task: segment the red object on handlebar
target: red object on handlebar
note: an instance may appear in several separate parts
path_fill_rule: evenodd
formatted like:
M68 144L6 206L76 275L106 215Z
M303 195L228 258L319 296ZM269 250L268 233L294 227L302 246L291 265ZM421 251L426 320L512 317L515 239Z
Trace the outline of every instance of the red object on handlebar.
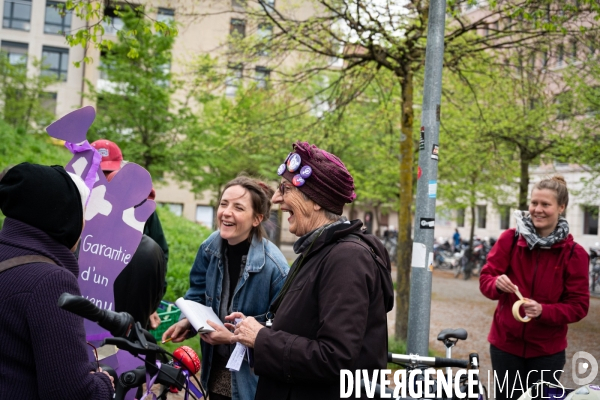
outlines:
M199 372L201 368L201 364L198 356L194 350L188 346L181 346L175 350L173 354L176 361L184 366L194 375Z

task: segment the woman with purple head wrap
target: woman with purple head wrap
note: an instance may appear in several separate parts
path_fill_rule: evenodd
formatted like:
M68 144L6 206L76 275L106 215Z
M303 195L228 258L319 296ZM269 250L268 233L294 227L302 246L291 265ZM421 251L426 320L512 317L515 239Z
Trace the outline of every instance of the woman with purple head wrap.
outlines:
M353 178L339 157L306 142L295 142L292 151L277 170L282 182L271 200L289 215L289 231L299 237L293 247L298 256L279 295L271 306L266 327L238 313L231 315L245 319L236 325L233 340L254 348L254 371L260 378L255 399L331 399L340 397L340 369L371 371L385 368L387 360L387 313L393 307L393 292L389 257L381 243L375 236L365 233L360 220L348 221L342 214L344 204L352 202L356 197Z

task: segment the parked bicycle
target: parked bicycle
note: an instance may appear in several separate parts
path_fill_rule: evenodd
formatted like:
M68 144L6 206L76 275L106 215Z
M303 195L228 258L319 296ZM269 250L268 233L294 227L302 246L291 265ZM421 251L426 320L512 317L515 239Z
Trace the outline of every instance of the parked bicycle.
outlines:
M438 335L437 339L443 343L446 348L446 358L436 357L427 357L415 355L408 355L388 353L388 362L394 363L405 368L407 377L411 371L419 371L423 372L430 367L439 368L446 367L446 377L452 374L451 367L466 368L475 370L479 370L479 357L477 353L470 353L469 360L451 359L451 350L459 340L465 340L468 335L466 330L460 328L458 329L446 329L441 331ZM380 385L365 383L363 379L361 382L361 389L364 393L368 389L375 399L381 399L381 389ZM476 393L478 400L487 400L487 390L476 375ZM460 392L467 394L468 390L467 383L467 375L460 379ZM434 380L429 389L429 393L438 393L437 388L441 383ZM389 388L384 388L383 392L393 396L394 390ZM406 397L396 397L396 400L411 400L414 398ZM424 373L417 375L422 378ZM425 393L424 387L421 393ZM438 399L446 399L443 396Z
M434 268L442 270L447 270L455 268L458 264L460 257L460 253L453 251L453 246L447 241L440 237L438 241L433 243L433 249L434 257L433 264Z
M597 291L600 292L600 263L596 262L598 263L593 264L590 272L591 278L590 291L593 292Z
M397 263L397 235L398 235L397 231L390 230L385 232L382 242L384 246L388 252L390 259L392 263Z
M482 240L476 237L474 239L472 249L466 241L461 244L461 254L462 256L460 260L459 265L455 272L455 278L458 278L462 274L464 279L467 280L472 276L479 276L480 271L486 263L488 254L496 241L494 238L488 239L486 238Z
M193 399L198 399L206 395L202 386L195 376L196 371L191 370L189 354L178 357L161 348L156 344L156 340L149 332L142 328L140 322L135 322L130 314L123 312L118 313L101 309L85 298L67 293L63 293L58 300L59 307L96 323L111 333L114 337L104 339L103 345L113 345L139 358L143 365L133 370L124 372L119 377L110 367L99 365L113 376L115 388L114 400L123 400L129 390L140 388L145 382L149 389L154 383L163 385L158 399L165 400L170 390L182 390ZM168 355L173 358L169 363L161 362L160 358ZM140 359L140 354L146 357ZM196 382L196 386L192 380Z
M589 250L590 252L590 291L595 292L596 290L600 291L600 243L596 242L594 246L591 246Z

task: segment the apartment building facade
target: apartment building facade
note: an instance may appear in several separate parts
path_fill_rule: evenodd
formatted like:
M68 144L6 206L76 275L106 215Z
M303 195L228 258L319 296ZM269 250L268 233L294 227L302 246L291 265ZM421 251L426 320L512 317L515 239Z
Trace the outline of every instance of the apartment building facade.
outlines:
M94 46L82 47L69 47L64 34L86 28L95 21L84 21L69 12L63 12L58 1L48 0L3 0L3 21L0 31L1 50L8 55L10 63L26 66L29 74L40 74L36 61L42 62L45 68L43 74L51 74L56 77L56 83L47 88L45 106L58 117L80 107L95 104L85 96L89 89L87 85L92 85L99 90L111 90L111 83L98 67L102 64L102 51ZM258 87L265 87L270 80L271 64L276 64L280 68L294 64L293 57L283 60L274 60L265 52L251 65L243 65L228 59L228 36L233 35L240 37L255 35L264 38L272 33L272 26L248 20L244 11L244 2L240 0L208 1L202 4L191 0L177 2L151 1L140 1L148 17L164 22L175 20L179 31L172 52L171 72L182 77L187 75L191 64L198 55L205 54L220 58L222 69L228 69L229 75L222 90L227 97L234 98L243 80L255 80ZM176 214L211 228L214 227L215 196L208 191L198 194L191 192L185 183L178 183L168 179L155 180L158 202L165 204ZM117 40L117 32L125 26L115 11L119 2L104 2L102 7L109 20L102 22L105 39ZM315 11L308 5L294 5L294 11L300 18ZM266 0L265 5L272 7L285 7L289 0ZM93 62L76 67L73 62L81 61L88 56Z

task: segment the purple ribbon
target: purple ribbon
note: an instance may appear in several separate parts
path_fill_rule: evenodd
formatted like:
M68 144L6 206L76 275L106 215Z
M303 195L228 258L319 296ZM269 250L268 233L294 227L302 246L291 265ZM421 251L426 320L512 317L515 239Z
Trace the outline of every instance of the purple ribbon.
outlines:
M188 400L189 392L190 391L199 399L203 396L199 389L198 389L190 379L190 375L189 377L190 372L184 367L182 367L183 373L186 378L185 391L184 400Z
M73 155L84 152L89 151L93 151L93 157L92 164L86 176L82 178L89 189L91 194L96 178L96 174L101 162L102 158L101 154L86 140L78 144L69 142L65 142L65 146ZM89 202L89 196L88 199Z
M156 374L151 378L149 372L146 372L146 381L147 389L146 393L140 400L148 399L157 400L157 398L155 394L151 391L151 389L158 376L159 375L161 366L161 362L157 360L156 365L158 369ZM148 371L147 368L146 371ZM149 396L151 395L152 397Z

